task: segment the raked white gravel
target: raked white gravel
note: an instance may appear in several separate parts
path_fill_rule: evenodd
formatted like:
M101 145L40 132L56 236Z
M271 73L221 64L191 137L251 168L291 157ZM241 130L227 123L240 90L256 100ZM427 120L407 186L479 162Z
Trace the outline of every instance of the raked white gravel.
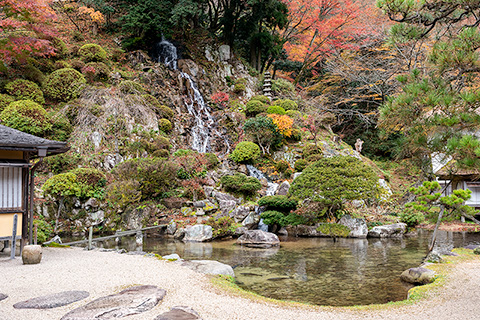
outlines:
M292 307L233 296L212 285L206 275L199 274L171 262L162 261L152 257L148 257L120 254L113 252L87 251L77 248L44 248L42 262L36 265L23 265L20 257L13 260L0 257L0 293L8 294L8 298L0 302L0 320L57 320L69 311L97 298L115 293L133 285L155 285L167 291L166 298L151 310L138 315L125 317L129 320L150 320L174 306L189 306L198 312L204 320L227 320L234 319L257 320L374 319L480 319L480 278L477 274L480 269L480 259L456 265L445 286L429 298L410 306L395 307L379 310L360 310L326 307ZM18 310L13 308L13 304L32 298L68 290L86 290L91 294L87 299L59 308L43 310Z

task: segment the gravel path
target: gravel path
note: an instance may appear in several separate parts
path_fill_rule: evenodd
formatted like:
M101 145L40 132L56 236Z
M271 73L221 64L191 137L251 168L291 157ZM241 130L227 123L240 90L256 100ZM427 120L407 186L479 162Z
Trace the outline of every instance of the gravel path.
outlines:
M78 248L44 248L42 262L36 265L23 265L20 257L14 260L0 259L0 293L9 294L8 298L0 302L0 320L50 320L59 319L69 311L97 298L118 292L132 285L155 285L166 290L167 294L163 301L150 311L126 319L151 319L175 306L183 305L191 307L199 313L204 320L231 320L235 319L258 320L274 319L279 320L324 319L477 319L480 314L480 277L476 276L480 268L480 259L456 265L449 277L446 285L429 298L414 305L408 306L383 308L379 310L358 310L342 308L320 307L288 307L231 296L212 286L205 275L199 274L170 262L161 261L154 258L96 251L88 252ZM13 304L28 299L67 290L86 290L91 294L87 299L59 308L44 310L13 309Z

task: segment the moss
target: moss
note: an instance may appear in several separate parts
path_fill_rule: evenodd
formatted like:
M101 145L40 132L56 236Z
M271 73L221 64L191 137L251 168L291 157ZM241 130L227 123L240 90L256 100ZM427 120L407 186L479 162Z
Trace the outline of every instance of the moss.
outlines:
M22 100L13 102L0 113L0 119L2 120L2 124L27 133L39 136L43 136L52 126L47 113L43 107L33 101L27 100Z
M44 247L48 247L61 248L70 248L70 246L68 245L59 244L55 242L50 242L52 243L44 244L43 245Z
M78 50L78 54L84 62L103 62L107 60L107 54L105 50L100 46L97 44L85 44Z
M125 94L143 94L145 93L145 89L143 87L140 83L129 80L124 80L120 82L119 86L118 86L121 92Z
M30 100L40 104L44 104L45 102L44 98L43 93L40 88L37 84L28 80L18 79L5 85L5 89L9 95L13 96L17 100Z
M174 116L174 111L170 108L164 105L161 105L157 111L161 117L168 119L172 119Z
M60 69L54 72L47 76L43 85L43 89L48 98L56 101L67 102L78 97L80 90L86 82L85 78L82 74L74 69L70 68L66 68L64 69Z

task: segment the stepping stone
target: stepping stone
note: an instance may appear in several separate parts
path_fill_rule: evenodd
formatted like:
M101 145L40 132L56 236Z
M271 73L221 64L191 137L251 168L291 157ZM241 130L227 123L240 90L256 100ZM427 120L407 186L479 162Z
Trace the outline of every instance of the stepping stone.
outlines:
M188 307L180 306L176 306L171 309L171 310L156 317L154 320L197 320L195 319L201 320L200 315L194 310Z
M85 291L66 291L63 292L34 298L14 304L13 307L17 309L47 309L59 307L67 305L77 301L79 301L88 297L89 293Z
M73 310L62 317L61 320L89 320L106 319L121 318L127 316L141 313L149 310L156 306L164 297L166 295L166 291L155 286L149 285L137 286L121 291L120 293L99 298L83 306Z
M1 301L7 298L8 296L8 295L0 293L0 301Z

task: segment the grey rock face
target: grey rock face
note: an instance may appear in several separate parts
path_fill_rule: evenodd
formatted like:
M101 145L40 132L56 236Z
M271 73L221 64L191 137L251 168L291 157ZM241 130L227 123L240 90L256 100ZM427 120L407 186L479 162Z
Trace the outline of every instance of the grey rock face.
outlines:
M368 236L371 237L380 238L399 237L403 236L406 232L407 226L405 223L396 223L396 224L377 226L373 228L368 232Z
M318 225L313 226L301 225L296 225L298 226L286 228L288 229L286 230L292 235L303 237L325 237L328 235L326 235L321 232L316 230L318 227Z
M245 232L241 237L237 239L237 244L243 245L248 247L263 248L268 248L276 246L279 246L280 242L278 236L273 233L267 232L260 230L250 230Z
M260 220L260 215L254 212L250 212L247 217L243 220L242 224L243 226L249 228L247 229L251 229L257 226Z
M235 222L239 223L240 222L244 220L249 214L250 212L250 208L247 206L239 206L231 212L229 213L230 217L234 218Z
M119 293L99 298L83 306L71 311L62 317L61 320L76 320L99 319L103 319L122 318L127 316L141 313L149 310L156 306L164 297L166 293L166 291L155 286L146 285L144 286L137 286L124 290Z
M435 279L436 273L433 271L429 269L421 267L417 267L419 268L411 268L403 272L400 277L403 281L414 284L425 284L432 283Z
M85 291L67 291L58 293L34 298L21 302L14 304L13 307L17 309L46 309L59 307L67 305L77 301L83 300L89 296L89 293Z
M342 225L347 226L351 231L349 235L349 237L356 238L366 238L368 233L368 228L365 220L357 218L354 218L349 215L344 215L339 221L338 223Z
M187 227L185 230L185 236L182 241L189 241L200 242L207 241L211 240L213 236L212 231L212 227L207 225L198 224L198 225Z
M184 238L185 236L185 230L184 228L180 228L176 230L174 234L174 239L178 239L180 240Z
M219 47L218 52L219 60L222 61L226 61L230 60L231 53L230 52L230 46L226 45L223 45Z
M40 263L42 256L42 249L40 245L26 245L23 249L22 254L22 258L23 264L36 264Z
M171 309L171 310L156 317L154 320L197 320L195 319L201 320L200 316L196 311L191 308L183 306L176 306Z
M234 277L235 275L232 267L228 265L212 260L192 260L190 261L184 261L181 265L200 273L218 275L225 275Z
M277 195L288 195L288 194L290 187L290 183L287 181L283 181L285 182L282 182L277 190Z

